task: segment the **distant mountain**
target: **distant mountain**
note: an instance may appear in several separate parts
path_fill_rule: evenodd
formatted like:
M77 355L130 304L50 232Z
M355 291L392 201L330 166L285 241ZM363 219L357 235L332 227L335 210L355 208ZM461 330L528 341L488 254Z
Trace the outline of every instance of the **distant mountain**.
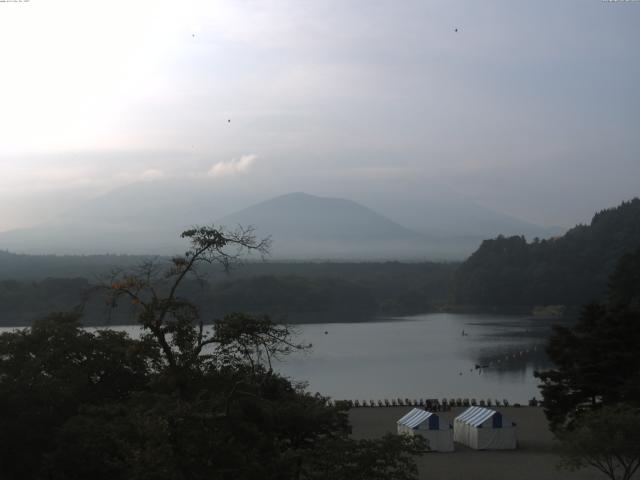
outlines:
M238 223L258 225L261 233L273 236L275 258L300 259L407 259L461 260L473 252L483 239L500 234L523 233L530 238L550 236L543 228L491 211L447 189L430 187L422 194L406 197L400 195L390 198L375 184L366 195L354 191L354 198L367 198L367 202L354 202L346 199L316 197L300 193L280 196L261 203L260 189L254 184L240 185L200 178L185 178L132 184L119 188L79 205L46 224L0 233L0 248L20 253L39 254L151 254L170 255L185 249L178 233L191 226L219 222L230 225ZM242 211L237 208L253 204Z
M501 237L485 241L460 267L456 276L454 292L457 304L485 306L549 305L555 304L578 305L602 299L605 292L608 277L621 257L640 248L640 199L636 198L619 206L596 213L589 225L578 225L561 237L529 243L521 236Z
M52 221L32 227L0 232L0 248L19 253L40 254L150 254L171 255L183 250L185 243L178 237L182 231L196 224L210 224L216 219L229 213L238 206L255 200L251 193L231 189L224 184L211 182L204 179L174 180L137 183L118 188L75 207Z
M483 239L492 238L498 235L522 235L531 240L536 237L547 238L563 234L567 229L558 226L546 227L489 208L438 182L419 180L421 188L416 185L418 179L403 190L398 184L377 187L372 186L365 192L360 192L352 197L397 222L416 231L430 235L444 237L474 237L478 245Z
M315 196L299 192L279 196L251 206L219 219L219 222L227 225L236 223L254 225L264 233L275 232L284 239L306 240L310 239L340 241L402 240L424 240L423 236L400 225L364 206L350 200L338 198L328 198Z
M406 228L362 205L346 199L318 197L303 193L290 193L259 203L222 218L217 222L228 226L239 225L253 225L260 236L270 235L274 241L272 255L276 258L301 259L299 258L326 259L423 258L431 254L442 258L442 252L436 251L429 237Z
M234 188L223 182L213 182L206 179L194 178L190 179L163 180L130 184L113 190L97 197L64 213L59 219L71 223L97 223L114 226L182 229L197 223L209 223L242 207L258 201L264 198L248 189Z
M465 239L433 239L402 226L368 208L349 200L318 197L302 193L287 194L256 204L230 215L214 217L220 210L221 202L212 201L211 194L200 188L187 196L195 204L191 205L177 193L184 192L184 187L165 185L164 195L154 196L158 189L151 189L142 200L137 200L131 189L112 193L71 211L57 222L30 228L0 233L0 248L22 253L91 254L111 253L146 254L173 254L184 249L184 244L179 238L179 233L193 224L214 222L232 228L238 224L255 226L260 236L271 236L274 241L272 255L273 259L343 259L362 260L385 259L453 259L461 257L460 251L471 251L476 242Z

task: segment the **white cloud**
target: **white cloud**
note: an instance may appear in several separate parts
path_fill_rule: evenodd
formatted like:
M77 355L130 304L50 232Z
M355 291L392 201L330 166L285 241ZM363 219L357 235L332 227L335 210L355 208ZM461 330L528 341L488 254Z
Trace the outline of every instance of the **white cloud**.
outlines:
M219 177L245 173L249 171L257 158L258 155L252 154L242 156L238 159L234 159L227 161L222 161L215 164L207 171L207 176L212 177Z

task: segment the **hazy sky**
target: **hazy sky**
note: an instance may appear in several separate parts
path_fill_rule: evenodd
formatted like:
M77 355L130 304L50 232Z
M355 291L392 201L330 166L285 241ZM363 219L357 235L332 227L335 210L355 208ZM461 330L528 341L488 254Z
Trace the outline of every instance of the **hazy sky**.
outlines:
M429 185L445 185L485 205L542 224L568 225L588 220L593 211L640 194L640 2L605 2L598 0L517 1L303 0L280 1L32 0L26 3L0 2L0 230L38 222L79 201L127 183L182 177L210 178L212 183L252 185L258 196L297 191L349 197L374 185L387 185L389 198L413 194Z

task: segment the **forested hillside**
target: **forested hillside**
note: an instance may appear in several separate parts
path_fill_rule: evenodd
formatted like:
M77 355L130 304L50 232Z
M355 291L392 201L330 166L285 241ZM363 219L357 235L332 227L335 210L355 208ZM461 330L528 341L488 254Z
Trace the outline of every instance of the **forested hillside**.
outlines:
M578 225L561 237L547 240L535 240L529 244L522 236L504 237L484 241L476 252L462 264L456 274L453 288L455 303L462 305L471 305L481 307L561 304L575 306L602 299L606 292L607 280L619 258L640 247L640 199L635 198L614 208L601 211L594 216L590 225Z
M76 278L80 277L90 279L107 274L116 267L124 268L133 266L145 260L149 256L117 255L36 255L17 254L7 251L0 251L0 280L42 280L48 278Z
M253 263L240 266L228 275L212 268L204 282L184 282L182 294L208 313L208 321L228 313L239 311L273 315L275 319L289 322L367 320L376 315L421 313L446 304L449 299L449 289L457 264L388 262L384 263ZM132 317L129 309L122 307L113 310L108 308L104 292L95 287L101 282L105 282L109 266L104 257L96 257L96 263L90 262L91 257L80 258L70 257L77 264L69 273L88 272L85 276L74 278L47 278L36 280L0 280L0 326L27 325L53 311L82 310L84 323L96 325L130 323ZM29 264L31 274L44 273L43 264L55 268L56 257L4 256ZM135 257L113 257L130 265Z

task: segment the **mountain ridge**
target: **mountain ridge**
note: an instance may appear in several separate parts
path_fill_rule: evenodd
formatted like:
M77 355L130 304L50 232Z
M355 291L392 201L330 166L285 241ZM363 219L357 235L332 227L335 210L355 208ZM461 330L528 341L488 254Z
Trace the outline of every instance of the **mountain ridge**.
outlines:
M310 260L344 259L363 260L461 260L474 251L485 236L440 232L436 220L443 222L447 212L436 213L432 233L426 228L419 230L358 201L337 197L321 197L298 191L270 197L263 201L249 186L239 191L226 184L199 179L177 179L134 184L116 189L74 208L52 221L32 227L0 232L0 247L19 253L40 254L123 254L144 255L149 254L170 255L183 250L184 246L179 237L180 232L196 224L227 223L262 224L260 234L275 237L274 253L277 259ZM260 208L263 215L255 215L247 222L247 209ZM276 214L267 207L281 205L289 214ZM433 210L433 206L419 205L413 209L421 211ZM296 216L296 221L288 226L286 219ZM330 228L329 216L335 227L340 223L340 228ZM243 204L247 206L238 210L232 207ZM322 209L311 201L323 203ZM342 218L351 211L351 218ZM295 210L307 208L306 213Z

